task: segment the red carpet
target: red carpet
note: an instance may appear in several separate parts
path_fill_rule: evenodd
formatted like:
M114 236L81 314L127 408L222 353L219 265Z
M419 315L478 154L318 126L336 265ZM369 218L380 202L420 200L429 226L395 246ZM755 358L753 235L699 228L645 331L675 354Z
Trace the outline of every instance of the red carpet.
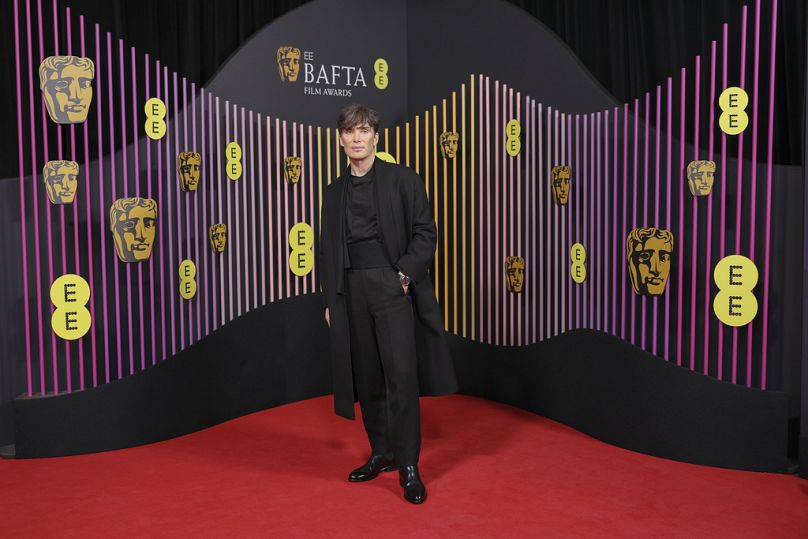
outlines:
M638 454L607 445L554 422L514 408L469 397L422 399L423 448L420 467L430 495L424 506L412 506L403 500L395 471L365 484L347 483L347 472L365 460L368 449L360 421L350 422L332 415L330 396L260 412L185 437L138 448L85 456L30 460L0 460L0 535L7 537L73 536L77 537L190 536L273 537L592 537L597 536L808 537L808 483L793 476L732 471L685 464Z

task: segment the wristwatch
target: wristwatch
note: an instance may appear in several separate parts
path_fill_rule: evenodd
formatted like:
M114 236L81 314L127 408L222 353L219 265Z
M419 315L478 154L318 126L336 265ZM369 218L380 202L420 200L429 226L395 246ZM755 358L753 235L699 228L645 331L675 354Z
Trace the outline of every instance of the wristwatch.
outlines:
M407 286L411 283L410 277L399 271L398 273L401 285L403 286Z

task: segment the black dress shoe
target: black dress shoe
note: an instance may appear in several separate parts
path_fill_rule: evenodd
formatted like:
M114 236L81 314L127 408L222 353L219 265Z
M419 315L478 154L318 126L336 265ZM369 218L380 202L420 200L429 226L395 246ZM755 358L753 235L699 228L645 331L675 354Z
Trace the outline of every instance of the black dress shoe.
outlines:
M348 480L352 482L361 482L373 479L381 472L385 472L392 471L398 468L398 465L393 458L389 458L384 455L372 455L364 465L352 471L349 475Z
M404 490L404 498L408 501L414 504L421 504L426 500L427 492L423 483L420 478L417 466L414 465L410 466L403 466L399 468L400 483Z

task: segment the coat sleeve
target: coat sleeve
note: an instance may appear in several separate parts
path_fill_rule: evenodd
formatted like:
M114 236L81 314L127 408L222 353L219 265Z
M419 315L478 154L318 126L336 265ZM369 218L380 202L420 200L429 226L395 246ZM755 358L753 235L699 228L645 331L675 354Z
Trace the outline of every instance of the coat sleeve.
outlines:
M320 226L320 232L318 240L316 265L318 269L319 280L322 297L322 305L324 310L328 307L327 296L327 286L328 288L327 277L328 273L326 269L327 260L325 254L326 249L325 244L327 235L324 231L324 227L323 223L326 223L327 209L328 206L325 202L325 197L324 195L321 213Z
M431 208L425 190L424 184L416 174L411 172L407 177L408 196L410 203L411 224L409 234L409 240L406 250L396 263L397 269L407 275L416 283L424 279L433 260L437 242L436 227Z

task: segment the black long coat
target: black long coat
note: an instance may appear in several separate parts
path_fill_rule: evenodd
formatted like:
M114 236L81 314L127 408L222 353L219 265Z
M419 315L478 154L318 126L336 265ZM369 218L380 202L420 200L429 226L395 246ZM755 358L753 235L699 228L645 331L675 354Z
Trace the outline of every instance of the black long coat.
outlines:
M437 236L435 222L422 180L410 169L378 159L374 161L375 172L374 189L379 230L390 261L413 281L410 289L414 307L415 334L420 394L434 396L457 392L457 383L452 362L444 336L443 320L428 270L434 257ZM318 266L325 307L329 308L334 401L335 413L349 419L353 419L356 396L354 388L347 311L344 293L344 256L345 196L350 167L346 167L345 172L324 190L321 219L321 230L318 251Z

